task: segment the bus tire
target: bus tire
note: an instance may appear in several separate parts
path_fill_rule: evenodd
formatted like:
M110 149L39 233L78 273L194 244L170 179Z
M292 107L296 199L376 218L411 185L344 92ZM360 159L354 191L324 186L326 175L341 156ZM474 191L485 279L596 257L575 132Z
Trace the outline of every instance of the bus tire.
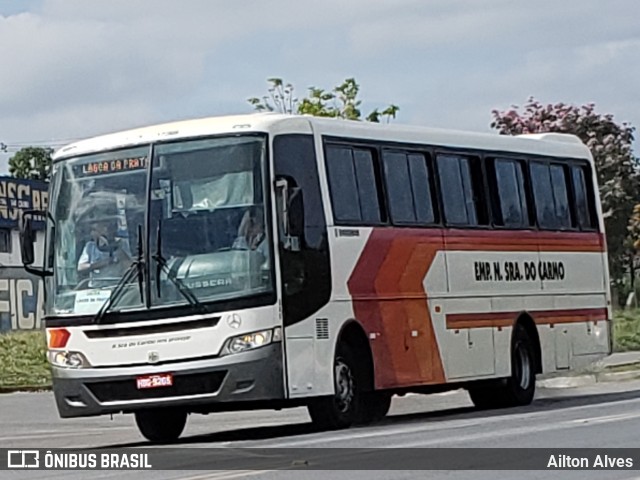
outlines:
M535 394L536 374L536 357L533 341L525 328L521 325L517 323L513 338L512 355L512 373L507 382L510 394L507 398L509 406L518 406L529 405L533 400Z
M361 413L359 423L364 424L368 424L381 421L387 414L391 405L392 394L385 392L369 392L364 395L361 407Z
M469 387L468 392L472 402L477 409L483 410L495 408L501 408L507 405L502 401L500 394L501 387L498 385L493 386L491 384L481 387Z
M534 398L536 377L536 360L534 344L527 330L520 324L516 324L512 340L511 357L512 372L510 377L501 380L494 384L486 384L468 389L472 401L477 408L484 409L522 406L530 404Z
M333 396L322 397L315 399L308 404L308 410L313 423L318 428L324 430L332 430L350 427L359 420L362 404L362 371L352 350L348 345L342 343L338 347L334 361L334 386L335 392Z
M165 408L160 409L142 410L135 413L135 417L136 423L140 432L145 438L151 442L161 444L174 442L179 438L185 428L187 417L187 412L181 410Z

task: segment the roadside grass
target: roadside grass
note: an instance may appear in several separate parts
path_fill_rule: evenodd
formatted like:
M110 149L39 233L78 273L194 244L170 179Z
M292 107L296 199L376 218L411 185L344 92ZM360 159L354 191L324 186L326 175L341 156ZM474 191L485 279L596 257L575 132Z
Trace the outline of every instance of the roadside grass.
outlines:
M21 388L33 390L41 388L49 388L51 384L51 377L49 365L46 358L46 343L43 331L24 331L20 332L12 332L0 334L0 391Z
M40 331L21 331L0 334L0 392L22 389L26 390L49 389L51 384L51 375L49 365L46 358L46 346L44 333ZM617 311L614 315L613 330L614 352L640 351L640 309L635 310ZM640 368L640 364L613 367L607 371L625 371Z
M606 368L606 372L615 372L613 373L621 372L636 371L640 370L640 363L635 362L637 363L633 363L621 365L616 365L610 366Z
M618 311L614 313L613 330L614 352L636 351L640 351L640 309L632 310Z

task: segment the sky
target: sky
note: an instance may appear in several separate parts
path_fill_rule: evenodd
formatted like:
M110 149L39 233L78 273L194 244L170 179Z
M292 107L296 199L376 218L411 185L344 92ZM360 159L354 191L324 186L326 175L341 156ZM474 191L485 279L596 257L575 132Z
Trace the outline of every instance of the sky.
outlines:
M393 103L400 107L396 123L489 132L493 109L504 110L524 104L531 95L544 103L596 104L597 112L614 114L614 120L640 127L640 3L636 0L406 0L227 0L0 0L0 143L7 145L9 154L0 154L0 174L6 173L8 156L26 145L57 147L74 140L139 126L189 118L252 112L246 99L267 94L267 77L280 77L293 84L300 99L311 85L329 90L351 76L360 84L364 112Z

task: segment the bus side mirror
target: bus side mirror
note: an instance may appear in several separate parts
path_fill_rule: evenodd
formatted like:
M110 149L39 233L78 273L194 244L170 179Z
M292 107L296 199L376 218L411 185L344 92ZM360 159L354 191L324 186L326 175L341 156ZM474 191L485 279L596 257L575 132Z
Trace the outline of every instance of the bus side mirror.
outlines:
M51 275L51 272L47 272L44 268L40 269L35 268L32 266L35 262L35 253L36 233L33 224L35 216L46 218L47 216L46 212L35 210L24 211L22 215L20 226L20 238L22 262L25 269L28 272L41 277L45 277Z
M34 232L31 218L27 218L26 214L24 214L20 231L21 239L21 248L22 262L25 267L33 265L35 261L35 250L34 246L35 242L35 232Z
M285 249L291 251L300 251L300 244L304 231L304 208L301 188L290 186L288 180L284 178L276 179L276 192L278 220L281 240Z

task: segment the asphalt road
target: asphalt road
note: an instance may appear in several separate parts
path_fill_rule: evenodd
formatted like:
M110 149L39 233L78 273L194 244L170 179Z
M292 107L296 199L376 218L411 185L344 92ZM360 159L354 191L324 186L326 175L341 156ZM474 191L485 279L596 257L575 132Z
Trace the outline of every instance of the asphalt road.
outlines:
M382 424L334 432L313 432L305 409L293 409L279 412L267 411L224 413L207 416L191 416L180 447L226 447L337 448L377 448L386 447L409 448L443 447L548 448L640 448L640 381L601 384L575 389L539 390L536 401L530 407L487 412L474 411L465 392L460 391L428 396L412 395L394 399L391 414ZM94 448L141 447L147 445L138 434L132 416L121 416L62 420L58 418L51 393L18 393L0 396L0 448ZM482 479L505 478L534 479L549 478L640 479L640 472L624 471L591 472L577 471L504 471L496 473L488 471L471 472L467 471L310 471L302 465L293 465L294 471L229 471L225 472L171 471L124 472L120 471L62 471L0 472L0 478L82 479L87 478L112 479L160 480L187 479L191 480L240 478L246 476L257 478L354 479L384 478L395 479L411 478Z

